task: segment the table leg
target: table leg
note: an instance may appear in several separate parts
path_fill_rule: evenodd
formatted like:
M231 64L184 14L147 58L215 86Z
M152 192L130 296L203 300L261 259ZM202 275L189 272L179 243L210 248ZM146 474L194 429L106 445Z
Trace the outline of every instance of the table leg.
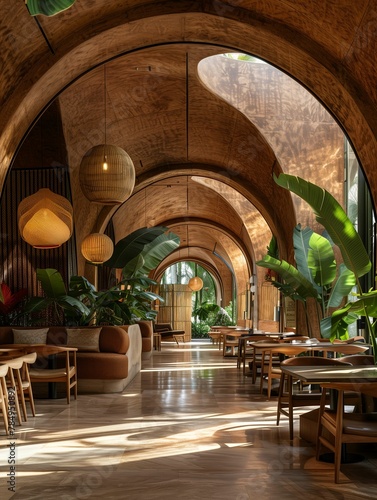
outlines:
M57 383L55 382L48 382L48 398L51 399L57 399ZM57 367L57 363L56 356L57 355L53 354L48 356L48 369L56 369Z

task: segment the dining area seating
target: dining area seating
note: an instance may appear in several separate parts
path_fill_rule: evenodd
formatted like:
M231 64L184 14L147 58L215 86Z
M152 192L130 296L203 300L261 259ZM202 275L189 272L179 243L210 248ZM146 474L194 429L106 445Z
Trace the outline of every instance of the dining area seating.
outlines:
M347 402L346 397L347 391L352 391L377 397L377 384L348 382L331 382L326 383L321 383L322 393L320 404L317 438L316 453L316 459L321 460L321 451L323 447L334 452L334 483L340 483L341 463L347 461L347 451L344 445L356 443L377 443L377 412L367 413L358 413L346 412L345 406ZM326 408L326 394L328 390L336 391L337 395L336 408Z
M29 404L31 416L36 417L36 412L33 386L38 382L53 384L60 383L65 386L67 404L70 404L71 390L77 400L77 389L76 348L45 345L39 344L13 344L8 346L4 344L0 350L0 408L6 435L14 433L14 426L20 426L28 420L28 406ZM52 366L51 363L56 361L54 357L60 354L64 357L63 366ZM51 391L48 397L52 397Z
M33 352L27 354L18 348L11 348L7 349L2 349L0 353L0 407L6 434L10 433L10 429L17 425L21 426L23 422L27 422L28 416L26 402L29 402L32 415L36 416L32 387L30 379L28 366L36 361L37 354Z
M361 411L353 401L355 394L360 397L365 395L373 398L377 398L377 369L375 365L370 365L367 357L364 362L358 359L354 365L337 359L320 358L322 363L317 365L304 365L288 360L281 365L282 372L292 380L299 380L306 384L316 384L320 386L321 392L320 398L316 402L319 412L316 435L316 460L334 463L334 483L340 482L341 463L353 463L362 460L362 456L348 453L346 446L348 444L377 443L377 411ZM288 403L288 412L292 412L295 404L292 399ZM332 453L321 455L324 447ZM278 414L282 412L282 405Z
M321 398L321 392L318 390L313 390L312 387L308 388L294 388L295 379L290 375L286 375L280 367L280 374L281 373L278 398L276 423L278 426L282 415L288 417L289 427L289 439L293 441L294 433L294 409L300 407L306 407L319 406ZM333 366L341 364L352 364L339 360L316 356L300 356L284 359L281 363L281 367L292 366L309 366L313 367L328 366Z

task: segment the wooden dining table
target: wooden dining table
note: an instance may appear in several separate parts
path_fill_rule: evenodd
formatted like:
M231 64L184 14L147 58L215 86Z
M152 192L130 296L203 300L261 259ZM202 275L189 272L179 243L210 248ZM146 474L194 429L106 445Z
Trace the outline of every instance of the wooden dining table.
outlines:
M359 353L364 352L369 350L371 346L367 344L360 343L346 344L326 342L320 342L316 343L303 341L296 341L295 340L283 342L286 347L292 346L292 352L299 346L304 348L308 353L322 352L326 353L331 352L346 354L352 354L355 350L355 346L357 346ZM279 342L266 342L250 341L250 339L248 345L258 350L272 351L280 346Z
M356 383L363 383L367 384L377 382L377 366L373 365L369 366L363 366L336 365L327 367L317 366L281 366L281 370L287 374L304 382L309 383L339 382Z
M352 390L352 384L363 384L363 393L376 397L377 393L376 385L377 379L377 365L365 366L335 365L333 366L281 366L281 370L287 375L309 384L316 384L336 382L347 383L349 390ZM351 454L347 453L345 444L342 448L342 463L352 463L360 461L363 457L357 454ZM330 409L335 409L337 401L337 391L330 388ZM333 461L333 453L322 455L321 460L328 462Z

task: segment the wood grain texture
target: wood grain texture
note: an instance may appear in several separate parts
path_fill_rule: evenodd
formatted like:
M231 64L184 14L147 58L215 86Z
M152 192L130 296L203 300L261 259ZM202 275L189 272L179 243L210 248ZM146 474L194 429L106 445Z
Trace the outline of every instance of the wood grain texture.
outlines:
M92 231L103 230L115 211L89 203L82 195L78 181L80 160L89 148L104 141L105 129L108 142L124 147L135 163L137 180L134 195L114 216L116 236L120 239L130 228L179 221L177 229L193 243L198 259L205 259L220 272L219 262L210 260L210 249L217 243L225 260L233 266L239 289L243 289L255 260L263 254L272 232L277 236L282 257L292 259L292 229L297 220L303 224L312 222L310 211L273 183L272 174L282 171L303 176L332 190L334 195L342 202L343 137L333 118L340 123L351 141L365 172L374 201L377 195L377 140L376 41L377 17L375 0L352 0L326 1L318 0L210 1L79 0L67 11L50 18L38 17L39 27L23 3L0 0L3 15L0 24L1 55L0 104L0 186L28 131L46 107L54 100L60 108L65 142L48 151L49 159L61 161L66 147L70 171L78 249L83 238ZM221 58L205 59L228 51L245 51L260 57L280 68L282 73L265 65L254 67ZM326 111L301 87L287 78L286 73L302 84L325 105ZM20 153L22 162L37 155L24 147ZM106 121L104 109L104 61L106 65ZM78 267L80 274L86 269L83 258L79 258ZM192 175L214 183L192 181ZM207 65L205 72L197 66L204 59ZM182 244L182 253L192 245L187 241Z

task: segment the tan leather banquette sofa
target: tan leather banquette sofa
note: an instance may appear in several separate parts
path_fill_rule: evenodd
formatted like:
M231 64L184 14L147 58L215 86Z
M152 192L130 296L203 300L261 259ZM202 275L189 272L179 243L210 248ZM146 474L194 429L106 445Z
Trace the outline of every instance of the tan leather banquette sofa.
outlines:
M153 351L153 328L151 322L140 322L140 324L117 326L106 326L90 329L96 338L95 345L81 345L80 339L85 338L80 335L80 331L85 332L85 327L77 327L67 328L59 326L45 327L46 333L46 343L61 346L69 345L78 348L77 359L78 389L79 393L106 393L121 392L141 369L142 358L146 359L150 357ZM28 338L26 343L41 343L37 335L38 342L32 341L26 331L34 330L43 330L43 327L34 327L0 326L0 344L24 343L22 335L24 331ZM40 368L44 361L39 359ZM66 331L69 330L69 339ZM72 332L76 334L74 338Z

